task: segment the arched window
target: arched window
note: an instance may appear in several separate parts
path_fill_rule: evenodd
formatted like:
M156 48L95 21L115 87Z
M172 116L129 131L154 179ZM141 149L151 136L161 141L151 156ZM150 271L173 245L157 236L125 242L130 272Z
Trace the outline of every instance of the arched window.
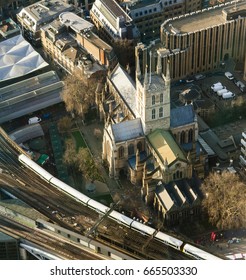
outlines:
M163 103L163 93L161 93L160 96L160 103Z
M142 142L139 141L137 144L137 148L140 153L142 150Z
M134 145L132 144L131 143L128 147L128 156L135 154L134 153Z
M188 141L189 143L193 141L193 129L190 129L188 133Z
M163 107L160 107L159 110L159 118L162 118L163 116Z
M123 158L124 156L124 147L122 146L120 146L118 150L118 154L119 158Z
M155 119L155 109L152 109L152 119Z
M185 142L185 133L183 130L180 135L180 144L186 143Z
M152 95L152 105L155 105L155 97L156 96Z

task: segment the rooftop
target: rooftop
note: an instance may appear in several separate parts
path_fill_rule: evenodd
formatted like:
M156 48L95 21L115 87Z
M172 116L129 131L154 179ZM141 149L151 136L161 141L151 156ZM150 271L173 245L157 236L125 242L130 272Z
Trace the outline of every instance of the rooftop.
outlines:
M136 102L135 96L136 92L136 89L135 84L127 72L118 64L113 71L110 77L110 79L119 93L123 99L126 105L129 106L132 113L135 114Z
M62 1L54 0L44 0L35 3L24 8L26 12L28 12L31 16L35 18L36 21L39 21L47 17L52 17L59 14L65 10L63 9L71 8L71 5L66 3Z
M20 34L20 29L18 25L10 18L8 18L8 19L0 21L0 41L18 34Z
M170 125L172 128L181 126L192 123L195 121L195 113L192 105L185 105L187 106L183 106L171 109L170 124Z
M110 12L115 18L120 17L125 17L123 18L127 21L132 21L130 17L127 14L120 6L115 0L100 0L100 1ZM99 4L99 1L98 2Z
M237 11L237 14L246 17L246 2L244 1L238 3L235 11L235 4L232 4L226 3L226 5L214 6L204 10L185 15L176 19L168 20L163 24L164 29L170 33L176 34L194 32L199 30L211 28L211 27L224 24L229 21L230 21L233 16L233 12Z
M166 210L169 210L173 207L181 207L185 204L190 205L190 206L198 200L202 195L199 189L200 183L200 182L194 179L182 179L177 181L173 181L167 184L163 185L164 184L159 184L156 192L159 197L161 200Z
M112 132L114 136L115 140L115 142L121 142L136 138L141 137L139 136L144 136L144 133L142 127L141 121L138 117L138 119L130 120L115 124L112 124Z
M59 17L60 22L68 27L68 26L74 30L77 33L83 32L83 31L92 29L94 25L88 21L80 17L74 13L70 12L64 12L60 14Z
M0 42L0 82L6 80L15 78L20 77L37 70L49 65L43 59L38 52L34 50L30 43L29 43L20 35L16 36Z
M156 129L156 130L150 133L147 137L147 138L155 151L156 151L160 158L163 163L167 160L168 165L172 165L176 160L179 160L186 161L186 158L183 152L174 139L170 133L171 132L161 129Z

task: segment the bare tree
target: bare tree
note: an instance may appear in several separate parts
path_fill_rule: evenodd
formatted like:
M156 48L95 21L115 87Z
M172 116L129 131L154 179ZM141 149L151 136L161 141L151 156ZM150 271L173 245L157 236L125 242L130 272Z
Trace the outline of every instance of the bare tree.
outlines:
M58 122L58 129L60 133L68 132L71 129L72 125L72 118L68 116L64 116L66 117L62 117Z
M65 103L66 109L69 113L74 111L80 116L84 119L85 114L88 110L91 105L95 103L95 97L96 81L92 80L87 80L83 77L79 77L76 75L69 75L65 78L64 82L64 86L63 90L61 94L62 99Z
M226 229L244 227L246 226L246 186L240 179L238 175L228 172L224 172L221 174L215 173L211 173L205 180L202 186L202 191L204 195L204 199L202 204L204 208L208 213L209 221L219 229Z
M63 162L71 166L76 166L77 164L77 156L76 145L73 139L70 138L66 140L65 145L66 147L65 152L63 156Z

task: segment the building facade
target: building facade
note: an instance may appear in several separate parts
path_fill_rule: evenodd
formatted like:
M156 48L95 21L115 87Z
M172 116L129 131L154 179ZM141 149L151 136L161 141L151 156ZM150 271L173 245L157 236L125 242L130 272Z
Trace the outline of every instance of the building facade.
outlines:
M107 39L107 41L112 42L116 40L129 39L138 39L140 35L139 31L134 24L131 18L118 4L115 0L96 0L93 5L90 11L90 16L92 21L96 27L98 31L99 35Z
M64 0L57 1L55 0L43 0L28 6L24 8L16 15L18 21L22 27L26 35L33 43L33 44L40 45L41 41L40 40L40 32L41 27L52 21L57 18L61 13L74 10L74 6L69 4L68 5L68 1Z
M117 60L112 47L107 44L92 32L93 25L75 14L70 12L65 12L60 15L58 19L46 25L41 28L41 42L47 57L53 61L70 74L75 73L79 75L83 75L89 78L96 75L100 75L105 76L105 72L107 68L111 68L116 64Z
M141 41L144 42L148 41L154 38L158 38L160 34L160 26L163 22L169 18L176 17L188 13L194 12L201 9L201 0L171 0L173 1L161 0L158 1L154 0L146 0L142 1L138 0L132 0L130 1L120 1L120 5L121 4L132 19L138 28L141 34Z
M246 5L245 1L238 1L236 7L234 3L228 3L221 5L212 7L190 14L167 20L161 26L161 41L163 46L166 50L166 55L164 60L170 60L170 75L172 79L178 79L201 72L208 71L212 71L220 66L221 62L226 61L231 58L236 62L245 62L246 36L246 18L245 13Z

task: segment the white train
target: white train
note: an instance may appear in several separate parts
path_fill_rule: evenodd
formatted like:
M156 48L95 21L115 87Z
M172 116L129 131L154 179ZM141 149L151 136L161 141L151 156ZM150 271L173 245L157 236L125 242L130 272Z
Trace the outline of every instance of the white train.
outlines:
M157 240L173 248L193 257L197 259L203 259L207 260L214 259L222 259L189 244L185 243L181 240L159 231L156 234L156 229L153 228L141 223L126 216L114 210L109 213L108 217L123 225L132 229L144 235L151 236L151 235ZM22 153L19 157L19 161L28 168L32 170L39 176L57 188L65 192L69 195L83 204L96 211L102 214L105 214L112 209L98 202L79 192L65 183L56 178L48 172L43 169L29 158Z

